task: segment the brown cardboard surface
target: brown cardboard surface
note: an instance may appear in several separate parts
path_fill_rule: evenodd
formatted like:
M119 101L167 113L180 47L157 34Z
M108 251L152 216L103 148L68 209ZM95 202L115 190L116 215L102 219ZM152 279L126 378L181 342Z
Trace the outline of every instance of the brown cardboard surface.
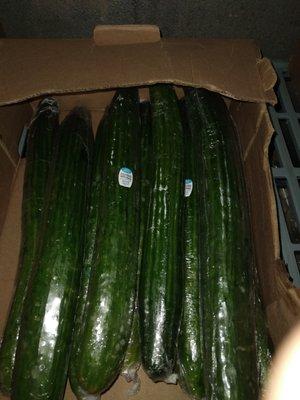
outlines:
M2 232L0 236L0 305L0 332L3 332L7 315L14 290L14 283L17 272L21 234L21 211L23 187L24 169L25 163L24 160L20 163L14 182L11 193L10 199Z
M11 185L19 159L18 146L19 139L24 126L30 120L31 114L31 107L27 104L23 103L9 106L0 107L0 177L1 175L0 184L0 234L1 232L7 208Z
M117 380L110 390L100 397L104 400L122 400L131 398L138 400L152 399L163 400L167 399L174 400L187 400L190 398L180 389L179 385L175 385L162 383L153 383L147 376L141 368L139 374L141 381L141 389L139 393L134 397L128 396L127 392L131 385L126 383L122 377Z
M0 105L14 103L44 94L82 92L125 86L139 86L161 82L172 82L176 84L207 88L236 99L254 102L276 102L276 96L271 88L277 79L268 59L262 59L258 48L252 40L184 39L163 39L158 42L127 45L97 46L91 39L0 39Z
M154 25L99 25L95 27L93 36L95 44L100 45L113 45L143 43L151 43L160 41L160 32L158 27Z
M0 233L1 235L3 225L5 218L9 200L10 194L11 184L12 184L16 169L16 166L11 160L7 153L0 148Z
M0 107L0 146L4 147L10 157L12 162L16 165L19 159L18 148L18 142L24 126L30 119L32 111L28 103L22 103L3 107Z
M276 279L277 299L266 307L266 311L269 325L271 327L270 331L273 342L275 346L278 346L291 329L300 321L300 289L295 288L288 279L288 274L281 260L277 260L277 264L275 267L277 272L275 277Z

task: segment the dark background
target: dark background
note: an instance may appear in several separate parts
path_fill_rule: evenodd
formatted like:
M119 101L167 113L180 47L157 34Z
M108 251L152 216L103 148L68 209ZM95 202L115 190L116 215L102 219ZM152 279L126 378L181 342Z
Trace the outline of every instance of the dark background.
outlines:
M162 0L72 0L0 0L0 35L2 30L7 37L91 37L95 24L125 24L142 23L155 24L159 26L163 36L245 38L254 38L259 42L264 54L273 59L287 59L291 53L297 39L300 39L300 0L176 0L172 1Z

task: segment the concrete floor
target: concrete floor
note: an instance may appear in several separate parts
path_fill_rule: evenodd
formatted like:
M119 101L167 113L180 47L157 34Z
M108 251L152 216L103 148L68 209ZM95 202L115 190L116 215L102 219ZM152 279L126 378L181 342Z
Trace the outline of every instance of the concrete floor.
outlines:
M147 23L160 25L163 36L199 37L254 38L259 42L264 55L274 59L287 59L291 53L297 38L300 39L300 0L178 0L174 1L158 0L63 0L0 0L0 22L7 37L86 37L92 34L93 27L97 24Z

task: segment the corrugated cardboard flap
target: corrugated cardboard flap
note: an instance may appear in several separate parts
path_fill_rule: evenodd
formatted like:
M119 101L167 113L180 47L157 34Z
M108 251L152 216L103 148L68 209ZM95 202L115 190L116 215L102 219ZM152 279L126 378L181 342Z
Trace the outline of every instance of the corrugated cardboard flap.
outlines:
M275 104L276 98L269 81L267 88L261 73L260 63L261 55L255 43L251 40L187 39L163 39L159 42L123 45L107 45L97 46L92 39L0 39L0 105L15 103L45 94L75 93L127 86L139 86L163 82L207 88L221 93L234 99Z

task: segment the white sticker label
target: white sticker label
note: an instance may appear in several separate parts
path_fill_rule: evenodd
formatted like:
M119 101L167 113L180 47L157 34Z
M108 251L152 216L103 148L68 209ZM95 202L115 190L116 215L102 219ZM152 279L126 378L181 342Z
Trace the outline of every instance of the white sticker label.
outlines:
M133 175L132 171L128 168L126 167L122 167L119 172L118 179L119 185L125 187L129 188L132 186L133 180Z
M193 183L191 179L185 179L185 190L184 195L185 197L189 197L191 195L193 188Z

